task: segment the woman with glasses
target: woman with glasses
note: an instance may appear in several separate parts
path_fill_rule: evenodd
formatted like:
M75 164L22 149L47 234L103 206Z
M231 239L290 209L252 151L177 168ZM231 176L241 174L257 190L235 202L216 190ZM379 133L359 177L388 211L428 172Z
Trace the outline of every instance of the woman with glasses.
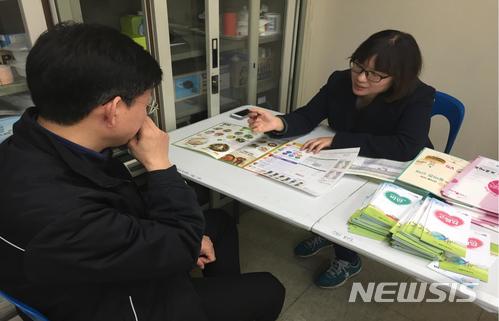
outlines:
M327 82L313 98L303 107L287 115L275 116L264 109L252 108L249 115L249 125L255 132L269 132L275 136L286 137L303 135L311 131L322 121L326 119L334 133L330 136L317 138L307 141L302 149L316 153L325 148L345 148L360 147L360 156L405 161L412 160L423 147L433 147L428 137L432 105L434 100L435 89L423 83L419 78L422 65L422 57L415 39L409 34L395 30L385 30L373 34L358 47L350 57L350 69L333 72ZM341 285L350 277L360 272L361 262L357 253L335 244L319 236L315 236L300 243L295 249L295 255L302 257L312 256L323 248L334 246L336 255L328 269L318 276L315 282L320 287L333 288Z

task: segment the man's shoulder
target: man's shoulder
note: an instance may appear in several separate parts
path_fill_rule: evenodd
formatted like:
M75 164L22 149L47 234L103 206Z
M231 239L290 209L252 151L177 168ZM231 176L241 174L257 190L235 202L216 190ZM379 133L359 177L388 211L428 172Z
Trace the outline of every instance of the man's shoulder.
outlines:
M83 177L77 175L72 171L60 160L35 150L12 148L7 148L7 152L0 157L0 168L1 186L0 201L3 210L0 216L0 223L13 228L20 226L28 226L29 233L23 234L28 240L41 230L53 222L63 218L69 219L68 213L80 209L84 203L81 199L81 195L96 195L97 193ZM5 151L3 146L0 153Z
M27 199L45 201L44 197L52 191L58 191L63 194L76 178L68 168L66 164L56 157L39 149L32 145L22 142L16 142L15 139L5 143L0 146L0 176L2 179L0 183L4 192L0 196L2 203ZM57 204L57 199L52 199L53 204Z
M40 149L28 143L22 141L16 140L16 137L12 137L0 145L0 173L2 173L2 177L14 177L21 172L26 173L37 173L42 174L56 170L62 166L62 165L56 158Z

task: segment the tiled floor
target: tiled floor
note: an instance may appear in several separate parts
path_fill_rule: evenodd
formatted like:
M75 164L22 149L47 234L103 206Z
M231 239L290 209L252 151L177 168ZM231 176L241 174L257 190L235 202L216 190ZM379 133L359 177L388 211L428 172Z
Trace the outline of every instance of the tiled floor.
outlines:
M464 303L348 303L352 282L376 282L415 281L409 276L378 263L370 259L363 257L363 271L339 288L326 290L316 287L313 283L313 276L328 264L330 253L327 249L316 256L306 259L295 258L292 251L295 244L311 234L303 230L256 211L249 211L241 215L239 227L240 235L241 261L243 272L264 271L272 272L285 286L287 291L284 309L278 321L331 321L335 320L350 321L388 320L393 321L438 321L487 321L498 320L498 315L489 313L474 304Z
M383 320L398 321L489 321L498 320L498 315L486 312L476 305L467 303L348 303L352 282L360 282L413 281L409 276L364 257L362 272L339 288L331 290L320 289L312 283L314 275L328 264L330 253L326 250L313 257L306 259L296 258L293 254L294 245L311 234L303 230L256 211L249 211L241 215L239 227L240 237L241 263L243 272L264 271L272 272L285 285L287 293L284 308L278 321L379 321ZM8 321L21 321L18 317Z

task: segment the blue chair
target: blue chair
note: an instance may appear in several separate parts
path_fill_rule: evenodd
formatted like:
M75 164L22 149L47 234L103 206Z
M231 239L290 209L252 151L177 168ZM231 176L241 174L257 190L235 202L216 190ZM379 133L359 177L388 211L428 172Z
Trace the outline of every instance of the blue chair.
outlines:
M8 301L14 305L23 313L34 321L50 321L41 313L35 309L10 296L4 292L0 290L0 296L5 298Z
M460 101L453 97L449 95L442 92L436 91L435 98L432 110L432 116L437 115L443 115L449 122L449 133L448 138L445 149L445 153L449 153L453 145L459 131L464 118L465 111L465 107Z

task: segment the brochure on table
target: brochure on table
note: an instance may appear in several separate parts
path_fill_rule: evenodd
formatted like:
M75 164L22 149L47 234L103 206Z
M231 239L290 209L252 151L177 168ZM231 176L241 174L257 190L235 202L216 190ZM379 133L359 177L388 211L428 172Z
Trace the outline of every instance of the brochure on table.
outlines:
M442 195L452 200L486 211L497 214L499 205L499 161L490 159L485 157L479 156L472 162L462 170L462 172L454 177L450 183L446 185L442 191Z
M472 277L465 275L453 272L440 268L440 262L438 261L431 261L427 266L428 268L445 276L470 288L473 288L478 285L480 280L477 278Z
M413 208L414 204L422 199L422 196L411 192L393 184L388 183L380 184L380 187L370 203L370 207L373 209L370 216L389 225L390 227L394 226L407 211Z
M220 160L240 167L244 167L256 159L262 156L270 151L287 142L287 140L277 139L271 138L264 134L253 133L250 128L238 125L227 123L221 123L177 142L174 145L203 153Z
M410 162L402 162L385 159L381 159L362 157L358 156L352 164L347 173L353 175L364 176L390 182L394 182L401 173L406 169Z
M450 205L435 199L431 199L429 207L426 221L421 239L425 242L452 254L462 257L466 256L466 245L471 232L471 218L464 213L458 211Z
M302 145L295 142L290 142L265 155L261 158L248 165L246 169L293 187L303 191L314 196L318 196L330 190L339 180L344 175L359 152L359 148L323 150L316 154L311 153L299 150Z
M359 148L328 150L323 150L316 154L311 153L300 150L302 144L281 139L272 138L267 135L254 133L250 128L230 123L224 122L174 143L174 145L206 154L217 159L246 169L279 182L285 184L314 196L318 196L326 192L335 185L344 174L358 154Z
M460 172L469 162L457 157L440 152L425 147L407 168L398 178L396 183L410 189L417 189L421 192L425 191L431 193L436 196L440 196L442 188L450 182L454 176Z
M415 206L418 206L418 203L423 197L390 183L383 183L378 188L367 205L363 207L352 215L349 221L349 228L352 233L359 234L366 231L366 236L375 236L376 239L382 239L388 237L390 230L407 212L416 210Z
M464 257L449 256L444 260L440 262L440 268L453 272L470 276L486 282L488 281L488 270L493 263L494 259L490 254L490 236L485 233L480 233L476 231L472 231L468 240L466 254Z

